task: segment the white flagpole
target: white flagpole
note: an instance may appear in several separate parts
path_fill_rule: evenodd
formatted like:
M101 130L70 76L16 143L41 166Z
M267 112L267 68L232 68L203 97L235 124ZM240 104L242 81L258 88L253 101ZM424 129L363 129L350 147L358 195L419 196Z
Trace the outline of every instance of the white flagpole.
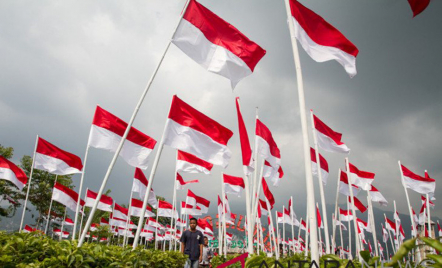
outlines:
M254 194L254 199L255 197L252 207L252 217L256 218L260 192L262 184L263 172L264 165L265 161L265 159L262 159L261 162L261 166L259 176L259 181L257 184L258 186L255 193ZM258 162L258 160L255 161Z
M335 214L334 214L337 219L338 217L338 207L339 193L339 189L340 179L341 169L339 169L338 172L337 188L336 192L335 205ZM334 221L333 224L333 228L332 249L332 253L336 252L335 251L335 247L334 247L336 239L336 225Z
M291 195L291 207L288 209L290 209L291 219L291 227L292 237L293 249L293 253L295 253L295 252L294 248L295 249L294 245L295 241L294 236L294 222L293 203L294 205L293 201L293 197Z
M340 223L339 227L340 231L341 248L340 253L344 248L344 244L343 240L342 227L341 225L342 223L340 215L340 212L338 218ZM333 253L334 255L334 252Z
M377 241L376 230L374 216L372 203L370 191L368 189L367 191L367 198L369 209L369 217L368 219L370 223L373 237L374 244L377 245L378 242ZM379 247L375 246L375 256L379 256L378 248Z
M226 204L225 192L223 178L223 173L221 173L221 183L222 197L223 207L222 205L223 221L223 245L224 253L223 251L225 258L227 255L227 246L226 227L226 214L225 210Z
M301 247L301 243L300 238L301 233L302 221L303 220L301 216L299 223L300 221L300 224L298 230L298 237L297 235L298 243L298 247L300 253L301 251L300 252Z
M353 189L351 180L351 176L350 172L349 163L348 157L345 158L346 163L347 175L348 179L349 187L351 198L351 202L353 218L355 232L356 252L356 256L359 256L360 250L359 237L357 224L355 208L354 201Z
M330 254L330 245L328 227L328 223L326 205L322 179L322 175L320 161L320 157L318 144L317 139L317 134L315 130L314 123L313 114L313 110L310 110L311 118L311 123L313 138L315 149L316 158L318 174L319 183L319 187L321 199L321 203L322 211L323 216L322 217L324 225L324 231L326 247L326 254ZM339 179L338 182L339 184Z
M430 210L431 210L430 205L429 195L427 194L426 194L426 203L428 218L428 223L429 237L432 238L431 219L431 215ZM425 170L425 173L427 173L427 170Z
M130 222L131 214L132 204L131 206L133 194L132 187L131 188L130 198L129 201L128 214L126 222L125 231L123 239L123 248L126 244L127 246L128 239L127 235L129 223Z
M175 232L173 230L173 222L176 208L175 204L176 196L177 176L177 172L175 168L175 177L173 193L172 207L172 211L173 215L172 215L170 223L172 234L173 236ZM169 241L169 252L172 248L172 241L175 239L173 239ZM178 151L177 149L176 154L177 155L176 159L178 159Z
M319 264L318 245L318 241L316 225L316 214L314 210L315 204L315 197L310 158L310 148L308 135L307 114L306 116L305 99L303 85L302 73L298 50L297 44L295 36L295 31L290 10L289 0L285 0L286 9L287 13L287 17L291 38L292 47L294 56L294 60L296 68L298 91L298 96L303 139L303 144L304 160L307 191L307 203L311 205L307 206L310 211L309 215L310 221L310 232L311 239L310 243L311 251L311 260Z
M306 240L305 238L306 243L305 244L305 248L304 255L307 256L308 256L309 246L310 245L309 242L310 233L309 230L310 229L309 222L308 212L308 208L307 207L306 222L306 227L305 234ZM308 204L307 205L308 207Z
M48 227L51 220L50 218L50 214L52 206L53 200L51 195L50 207L49 205L49 207L47 221L45 229L44 234L47 234ZM57 174L55 180L54 184L54 188L57 181L58 177L58 176Z
M396 218L398 217L396 206L396 203L394 199L393 203L394 201L394 220L396 227L395 234L396 232L396 239L398 243L398 245L400 244L399 235L399 227L398 222Z
M322 242L323 244L322 240L321 227L319 226L317 227L318 231L318 235L319 245L320 245L319 248L319 256L322 256L322 251L323 253L322 246ZM318 203L316 203L316 207L319 211L318 207Z
M77 227L78 219L78 215L80 211L81 195L84 179L86 166L89 148L90 148L89 143L89 139L88 142L86 149L83 165L83 168L80 180L79 190L78 193L78 197L75 215L74 220L74 224L72 234L72 240L75 240L76 231Z
M79 230L79 234L78 239L80 239L81 235L82 231L81 233L83 220L85 213L85 206L84 206L82 207L83 211L80 224ZM84 199L86 200L88 188L87 188L85 193L85 197Z
M276 237L275 233L273 229L274 226L271 213L271 207L266 197L266 203L268 210L268 216L269 214L271 228L270 228L273 235L274 242L275 246L275 252L276 260L279 260L278 247L279 246Z
M257 185L259 183L258 180L258 144L256 140L256 136L255 134L254 148L254 152L253 150L254 156L254 164L253 181L253 190L251 198L252 202L252 216L254 216L254 220L252 221L255 221L256 213L253 211L254 205L256 202L257 197L256 196L258 190ZM259 118L258 113L259 111L257 106L255 109L256 114L255 123L255 130L256 128L256 120Z
M389 228L386 228L389 235L390 240L392 249L394 253L396 252L395 243L393 243L393 240L391 236L391 232ZM384 212L384 216L386 223L386 227L388 223L387 224L387 219L385 214Z
M157 242L158 232L158 227L159 229L158 224L159 226L158 217L158 211L159 207L157 207L156 219L155 240L155 250L159 249L158 248ZM146 195L148 195L148 192L146 192ZM140 222L142 222L141 220L140 218ZM156 202L159 202L159 198L158 201Z
M221 255L222 255L222 226L222 222L221 217L222 217L219 213L218 218L218 254Z
M351 220L348 219L348 226L349 242L348 246L349 250L349 259L352 259L352 244L351 240L352 242L351 235ZM349 209L349 203L347 198L346 197L347 209L347 214L350 210ZM357 216L353 215L352 215L353 218ZM357 232L357 229L354 231ZM357 236L357 235L358 234L354 235Z
M285 235L285 210L284 212L285 207L283 205L283 213L282 211L283 215L283 242L282 240L283 247L282 256L284 256L285 248L285 240L286 242Z
M33 173L34 166L35 160L35 156L38 143L39 136L37 135L36 139L35 146L33 154L32 162L31 171L28 184L27 187L27 192L23 209L21 220L20 227L19 231L21 232L23 228L24 217L25 215L27 203L29 196L31 185Z
M67 207L65 207L65 210L63 219L61 227L61 235L59 237L59 241L61 241L63 237L63 230L65 219L66 219Z
M148 92L153 81L166 54L171 43L171 41L178 27L180 22L186 11L189 1L186 1L185 5L175 29L172 34L172 35L166 46L165 50L162 55L159 62L154 71L135 108L131 118L119 144L112 159L97 195L97 199L93 206L85 227L85 230L89 229L93 217L95 213L100 199L106 185L109 177L115 164L119 154L122 148L132 126L134 121L147 93ZM141 224L139 224L135 238L134 243L134 248L136 247L139 239L140 232L140 228ZM86 234L84 231L77 246L81 247L84 241ZM150 186L146 194L148 196L150 192ZM142 214L144 211L146 206L143 204ZM144 215L140 216L140 220L144 219Z

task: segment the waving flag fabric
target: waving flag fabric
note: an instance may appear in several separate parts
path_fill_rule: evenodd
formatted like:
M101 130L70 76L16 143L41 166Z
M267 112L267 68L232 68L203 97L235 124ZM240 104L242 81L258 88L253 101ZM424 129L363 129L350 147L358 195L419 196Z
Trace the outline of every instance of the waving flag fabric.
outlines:
M184 180L180 174L178 172L176 175L177 184L176 185L176 190L180 190L184 189L185 186L189 184L198 183L199 181L200 180L196 180L184 181Z
M256 119L256 126L255 135L256 139L255 143L257 144L258 152L262 157L268 161L273 168L278 169L281 164L281 158L280 151L276 143L273 138L272 134L268 127L262 123L259 119Z
M371 188L371 184L372 184L374 180L375 174L370 172L364 171L359 170L357 167L350 163L349 164L350 174L352 183L364 190L370 190Z
M422 195L421 198L422 204L426 203L426 197ZM434 208L435 206L435 204L430 200L429 199L429 204L431 208Z
M349 186L347 173L341 170L339 185L339 192L344 195L349 196L351 196ZM357 196L361 189L354 185L352 185L352 189L354 197L355 196Z
M133 216L140 217L142 213L142 209L143 201L133 198L132 197L131 204L130 215ZM148 206L146 206L145 215L145 217L153 217L156 215L152 212L152 208Z
M171 107L166 124L164 136L164 144L176 149L192 154L202 159L215 165L220 165L226 168L231 157L231 152L227 145L228 141L232 137L233 133L222 125L198 111L180 99L175 95L173 98Z
M319 153L320 163L320 170L323 184L326 185L329 174L329 169L328 164L324 157L320 154ZM318 172L318 167L316 159L316 151L312 148L310 148L311 162L312 170L312 174L317 177L319 177Z
M413 17L417 16L418 15L425 10L428 6L430 2L430 0L408 0L410 7L413 13Z
M115 152L128 125L128 124L119 118L98 106L97 106L90 131L89 140L89 145L95 148L107 150L111 152ZM132 126L120 152L120 156L131 166L147 169L148 165L148 157L153 150L156 144L155 140L133 127Z
M239 81L253 72L256 65L266 53L261 47L252 41L230 24L194 0L191 0L174 36L172 42L187 55L210 72L216 73L230 80L233 89Z
M74 224L73 220L67 217L66 216L64 223L64 225L73 226Z
M225 190L226 195L228 193L238 195L236 196L240 197L242 192L245 188L244 180L242 177L238 177L232 176L225 174L223 174L223 183Z
M158 204L158 216L173 218L178 218L178 214L176 210L174 209L173 208L172 204L169 203L165 201L160 200Z
M125 220L127 219L128 213L128 208L125 208L121 206L116 203L115 202L113 213L114 218L119 218Z
M193 173L199 173L210 174L211 169L213 168L213 164L212 164L197 157L191 154L178 150L177 157L176 171L178 172Z
M103 194L102 195L98 204L97 209L104 211L112 212L113 199L110 197ZM96 199L97 199L98 194L88 189L87 189L85 202L85 206L89 207L93 207L94 204Z
M392 232L394 233L392 234L396 234L396 226L395 222L391 221L390 219L386 218L386 228Z
M50 173L58 175L66 175L78 173L81 173L83 166L80 158L77 156L68 152L64 151L43 139L39 137L38 139L38 143L35 155L34 166L35 170L36 169L44 170Z
M186 199L187 204L189 204L193 206L199 206L201 209L202 213L207 213L210 203L210 201L200 196L195 195L192 191L188 189L188 191Z
M304 6L296 0L290 0L290 7L295 30L295 36L308 55L317 62L323 62L331 60L335 60L342 65L350 77L357 75L356 64L356 58L359 52L356 46L345 37L342 33L327 22L320 16Z
M409 188L421 194L430 194L432 195L435 191L435 180L426 176L427 177L422 177L412 172L407 168L401 164L403 183L406 188Z
M145 196L148 183L147 179L141 169L137 168L136 167L135 172L134 179L132 189L133 192L138 192L141 199L144 199L144 195ZM150 204L153 208L157 208L157 199L153 189L151 187L151 190L148 197L148 204Z
M388 202L383 195L379 192L377 188L375 188L372 184L371 186L370 193L371 199L373 202L377 202L381 205L383 206L387 206L388 204Z
M273 185L274 186L279 186L279 184L284 174L283 170L281 166L280 165L278 169L276 169L270 165L271 164L267 161L264 162L263 173L263 177L265 178L269 178Z
M240 140L242 156L243 165L244 173L247 175L251 174L254 170L254 165L252 155L252 149L251 149L249 140L246 127L242 116L240 108L239 97L236 97L236 105L238 121L238 125Z
M340 216L341 221L349 221L353 220L353 216L351 211L349 210L344 210L340 208L339 210Z
M315 131L318 139L318 143L319 147L326 151L331 152L344 153L349 154L350 150L341 140L342 134L334 131L324 123L317 117L313 114Z
M24 233L28 233L36 231L36 230L28 225L25 225L24 229L23 230Z
M71 189L66 186L65 186L58 182L56 182L53 189L52 200L54 200L64 205L73 211L76 211L78 197L78 193ZM84 206L84 201L80 199L80 207Z
M318 228L324 228L324 227L320 213L319 208L317 203L316 205L317 221Z
M267 203L264 201L260 199L259 198L259 202L258 204L260 208L261 214L264 215L268 215L269 209L267 206Z
M267 184L265 179L263 177L262 179L262 188L265 196L270 205L270 209L273 209L274 203L275 205L275 200L273 195L270 190Z
M354 196L354 201L355 209L359 210L360 212L365 213L365 212L367 209L368 208L364 205L363 204L360 200L355 197ZM351 206L351 198L349 195L348 200Z
M10 161L8 160L4 157L0 155L0 179L8 180L18 187L21 191L26 184L28 179L26 175L23 170Z

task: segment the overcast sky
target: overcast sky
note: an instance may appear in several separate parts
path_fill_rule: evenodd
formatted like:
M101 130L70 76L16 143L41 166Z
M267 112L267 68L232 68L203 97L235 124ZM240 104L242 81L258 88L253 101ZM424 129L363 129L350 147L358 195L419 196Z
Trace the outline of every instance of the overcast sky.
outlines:
M37 134L56 145L83 158L93 114L97 104L123 119L128 120L170 37L184 4L184 0L151 0L143 1L0 1L0 8L0 126L0 144L15 148L14 162L24 155L32 155ZM338 62L315 63L300 47L307 109L313 109L318 116L336 131L343 133L343 141L351 148L350 161L361 169L376 173L375 185L390 202L387 211L393 211L393 200L397 201L399 213L408 213L397 160L421 176L426 169L438 182L442 176L441 158L442 106L441 76L442 16L442 1L433 1L425 12L413 19L406 0L380 0L364 1L342 0L302 0L303 4L322 16L356 45L360 51L357 61L358 75L351 80ZM232 93L228 79L206 71L172 44L133 126L159 141L173 94L235 132L228 145L234 154L225 173L241 176L242 170L234 97L240 96L243 116L253 143L255 107L259 107L259 117L270 129L281 150L284 177L279 188L272 187L279 210L293 195L297 216L305 218L306 193L296 76L285 10L284 1L256 0L200 0L202 4L232 24L267 51L252 75L241 81ZM134 169L119 158L107 185L117 203L128 204ZM174 176L175 150L166 147L163 152L153 186L157 194L171 201ZM87 162L85 186L97 192L112 157L109 152L92 148ZM194 192L212 200L210 213L216 212L216 195L220 193L222 168L216 166L210 176L183 174L184 179L200 179L200 184L191 186ZM338 170L344 167L344 155L321 152L329 163L330 177L325 192L327 204L334 204ZM245 199L230 196L232 212L244 212ZM420 210L420 196L410 190L410 197L415 211ZM436 206L431 215L442 216L442 207L438 205L442 195L436 191ZM316 199L319 203L318 182L315 178ZM74 175L74 183L78 188L80 175ZM177 194L180 201L186 196L183 191ZM361 200L366 204L365 193Z

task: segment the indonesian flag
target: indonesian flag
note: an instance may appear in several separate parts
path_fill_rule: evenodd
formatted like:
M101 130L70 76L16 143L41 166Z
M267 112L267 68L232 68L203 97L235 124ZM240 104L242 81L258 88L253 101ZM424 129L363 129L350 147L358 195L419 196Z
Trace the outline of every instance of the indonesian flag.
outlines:
M362 213L366 213L364 212L368 209L367 208L360 200L355 197L354 196L354 201L355 209L359 210ZM348 197L348 200L350 203L351 206L351 197Z
M181 214L186 215L191 215L189 214L196 215L202 215L202 212L200 207L199 206L195 206L185 203L187 202L182 201L181 204Z
M419 216L419 223L420 225L424 225L426 221L426 203L424 203L421 208Z
M148 182L144 174L141 169L137 168L135 170L134 180L132 188L133 193L134 192L138 192L141 199L144 199L144 197L146 193ZM153 190L152 187L149 195L148 198L148 204L150 204L153 208L157 208L157 200L156 195Z
M102 194L99 202L98 205L97 209L104 211L112 212L113 199L110 197L103 194ZM86 195L85 206L89 207L93 207L94 204L96 199L97 199L98 194L88 189L87 190Z
M244 174L248 175L252 173L254 171L252 153L252 149L251 149L249 140L247 132L240 109L239 97L236 97L236 106L237 110L238 124L240 140L242 156L243 164Z
M100 220L100 225L109 225L109 221L102 217Z
M419 220L413 208L411 208L413 215L414 225L416 226L419 222Z
M318 142L319 147L326 151L331 152L344 153L349 154L350 150L342 141L341 143L342 134L334 131L324 123L317 117L313 114L315 130L317 136Z
M66 217L64 221L64 225L73 226L74 224L73 220L67 217Z
M329 174L329 169L328 164L324 157L320 154L319 155L320 161L320 165L321 169L320 170L322 177L322 181L324 185L326 185ZM312 173L314 176L319 177L318 171L318 167L316 159L316 151L312 148L310 148L311 159Z
M366 231L371 233L372 232L369 224L366 222L358 218L356 218L357 222L358 225L360 229L362 229L366 230Z
M295 36L306 52L311 58L317 62L323 62L331 60L335 60L342 65L350 77L357 75L356 64L356 58L359 52L356 46L343 35L342 33L327 22L321 17L295 0L290 0L291 13L295 30Z
M253 72L256 65L266 53L261 47L252 41L230 24L194 0L191 0L174 36L172 42L187 55L207 70L227 78L231 81L232 88L235 88L238 82Z
M140 217L142 213L142 209L143 201L133 198L132 198L131 202L131 206L130 215L133 216ZM156 215L152 212L152 208L148 206L146 206L145 215L145 217L152 217Z
M345 231L347 231L347 229L345 225L340 221L336 219L333 219L335 224L335 226L340 226L341 229Z
M299 226L299 220L298 222L297 217L293 209L292 200L292 198L290 198L288 204L288 208L289 209L285 210L285 212L290 218L290 220L293 216L294 224L297 226Z
M140 235L142 237L150 238L154 236L154 232L146 229L142 229L142 231Z
M115 218L120 218L126 220L127 220L128 212L128 208L125 208L121 206L116 203L115 204L113 214Z
M407 189L408 188L409 188L421 194L430 194L432 195L435 191L435 180L426 176L425 178L415 174L405 167L406 166L401 165L402 172L403 176L402 175L403 183Z
M127 219L124 219L116 217L111 214L110 218L110 222L109 220L111 226L116 226L125 229L126 227ZM131 221L129 221L128 228L131 229L137 228L137 226Z
M100 237L100 242L107 242L108 239L106 237L102 237L101 239Z
M73 211L76 211L77 204L78 198L78 193L77 193L73 190L57 182L56 182L53 189L52 200L54 200L64 205ZM80 199L80 207L84 206L84 201Z
M33 232L36 230L28 225L25 225L24 229L23 230L24 233L28 233Z
M404 231L402 227L402 225L399 226L399 232L400 230L399 235L399 237L401 241L402 243L405 238L405 234Z
M262 157L268 161L271 166L275 169L279 168L281 164L281 158L280 151L276 143L273 138L272 134L268 127L262 123L259 119L256 119L255 142L257 144L257 148L258 152Z
M18 202L10 197L9 195L5 194L4 195L5 199L11 204L16 205L18 204Z
M230 193L231 194L235 194L239 197L241 196L241 192L245 189L245 186L243 178L239 177L232 176L224 174L223 175L223 182L226 194Z
M98 106L97 106L93 120L89 138L89 145L95 148L107 150L111 152L115 152L128 125L128 124L119 118ZM131 166L147 169L148 165L148 157L153 150L156 144L155 140L133 127L132 126L120 152L120 156Z
M413 13L413 17L415 17L425 10L429 4L430 2L430 0L408 0L410 7Z
M149 218L147 221L148 226L151 226L157 228L162 228L163 226L159 223L157 222L155 218Z
M359 170L357 167L350 163L349 164L351 182L357 186L364 190L370 190L371 188L371 184L372 184L374 180L375 174L370 172L364 171Z
M394 218L396 222L401 223L401 220L399 216L399 213L396 211L393 215Z
M59 236L62 235L62 238L68 238L69 236L69 232L65 231L62 232L60 229L54 229L53 231L55 235Z
M382 224L383 236L382 234L383 238L383 242L386 243L388 240L389 235L387 230L385 229L383 225Z
M349 186L347 173L341 170L339 185L339 192L344 195L349 196L351 196ZM360 191L360 188L353 184L352 183L353 196L357 196Z
M394 233L392 234L396 234L396 226L395 222L391 221L390 219L386 218L386 229L390 230L390 231Z
M232 154L227 144L233 133L222 125L198 111L180 99L175 95L173 98L171 107L166 124L164 136L164 144L176 149L181 150L194 155L202 159L215 165L227 166Z
M262 186L263 192L266 198L270 205L270 210L273 209L274 203L275 205L275 200L273 195L270 190L267 184L265 179L263 177L262 180Z
M209 204L210 206L210 201L209 201L206 199L196 195L190 190L188 188L187 199L186 197L187 202L185 203L192 205L192 206L196 206L196 205L200 207L203 214L208 212Z
M426 199L427 200L425 196L421 196L421 198L422 204L426 203ZM435 206L435 204L430 200L429 199L429 204L431 208L434 208Z
M339 210L340 216L340 220L343 221L349 221L353 220L353 216L351 211L349 210L344 210L340 208Z
M77 173L81 173L83 166L80 158L77 156L68 152L64 151L43 139L39 137L34 162L34 168L46 171L53 174L60 175L67 175Z
M260 211L262 215L268 215L269 210L267 206L267 203L264 201L260 199L259 200L258 206L260 207Z
M177 218L178 218L178 214L176 210L174 210L172 204L169 203L165 201L160 200L158 206L158 216L167 217L172 218L170 217Z
M178 227L182 227L180 226L185 227L186 225L186 221L185 221L180 218L179 218L176 223L177 228Z
M276 169L270 165L271 164L267 161L264 162L263 173L263 177L265 178L269 178L272 182L274 187L275 186L278 187L281 180L281 179L284 175L284 173L281 166L280 165L278 169Z
M178 150L177 157L176 170L177 172L194 173L203 173L208 175L213 167L213 164L212 164L197 157L191 154Z
M383 206L387 206L388 204L388 202L383 195L379 192L377 188L375 188L372 184L371 186L370 193L371 199L373 202L377 202L381 205Z
M308 229L307 228L306 222L303 220L301 220L301 225L300 226L301 230L303 230L307 232Z
M184 180L180 174L178 173L176 173L176 178L177 182L176 186L176 190L180 190L184 189L184 188L187 184L198 183L199 181L200 180L196 180L184 181Z
M324 228L324 227L321 217L320 212L318 206L318 204L316 204L317 211L316 209L317 215L317 222L318 228Z
M18 187L21 191L26 184L28 179L26 175L22 169L21 169L13 163L2 156L0 156L0 179L8 180Z
M99 226L99 224L93 223L92 223L90 227L91 232L92 231L96 231L98 226Z
M233 234L226 232L226 237L227 241L231 241L233 237Z
M440 224L439 226L439 222L437 222L438 230L438 236L441 237L442 235L442 230Z

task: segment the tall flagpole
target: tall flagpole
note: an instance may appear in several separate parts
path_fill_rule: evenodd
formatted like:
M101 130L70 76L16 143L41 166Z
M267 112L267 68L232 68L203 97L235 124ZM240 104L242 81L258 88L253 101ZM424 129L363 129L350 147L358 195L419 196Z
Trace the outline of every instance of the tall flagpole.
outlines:
M172 208L172 210L173 216L175 215L174 212L176 210L176 206L175 202L176 200L176 196L177 178L177 171L175 167L175 172L174 177L175 177L173 193ZM173 236L175 236L175 231L173 231L173 222L174 218L175 217L171 217L170 225L173 232ZM171 240L170 239L169 246L169 252L172 248L172 241L175 239ZM176 152L176 159L178 159L178 149ZM176 219L175 220L176 222Z
M310 231L309 221L308 212L308 207L307 209L306 219L306 223L305 238L306 236L305 242L306 240L305 245L305 249L304 254L307 258L308 255L309 247L309 239L310 235L309 237Z
M429 196L430 195L426 194L426 203L428 218L428 223L429 237L432 238L431 220L431 218L430 220L431 216L430 210L431 210L429 202L430 202L429 197ZM425 170L425 173L427 173L427 170Z
M338 207L339 193L339 189L340 179L341 169L339 169L338 172L337 188L336 192L335 207L335 212L334 214L337 219L338 211ZM335 251L335 246L336 229L336 225L334 221L333 224L333 236L332 241L332 255Z
M257 186L259 182L258 181L258 144L256 140L256 136L255 134L254 149L254 162L253 183L253 190L251 198L252 202L252 208L251 206L253 220L251 220L251 223L254 224L256 220L256 219L255 202L256 204L258 198L257 194L259 190ZM255 131L256 129L256 120L259 118L258 113L259 111L257 106L255 109L256 114L255 123Z
M355 256L359 257L360 249L359 239L358 228L357 224L355 208L354 201L353 189L351 181L351 176L350 172L349 163L348 157L345 158L347 172L348 182L351 198L351 202L353 218L355 233L356 254Z
M29 181L27 187L27 192L23 209L21 220L20 227L19 231L21 232L23 228L24 217L25 215L27 203L29 196L31 185L33 175L33 171L35 162L35 156L38 143L39 136L37 135L36 139L35 146L33 154L31 170Z
M269 228L271 232L272 235L273 233L273 237L275 248L275 252L276 260L279 260L278 247L278 245L275 234L274 226L271 213L271 207L266 197L266 203L268 210L268 215L270 219L270 222L271 228Z
M227 255L227 237L226 232L227 234L226 217L226 198L224 186L223 179L223 173L221 173L222 178L221 183L222 181L222 192L223 200L222 198L223 204L222 210L223 216L223 248L224 252L223 253L225 258ZM230 218L230 215L229 216Z
M318 174L319 183L319 187L321 200L322 214L323 214L322 218L324 223L324 231L326 246L326 254L330 254L330 245L328 227L328 223L326 205L325 196L323 186L321 167L319 149L317 139L317 134L314 127L313 110L310 110L311 118L311 123L313 138L315 149L316 158ZM338 182L339 184L339 179Z
M395 253L396 252L395 243L393 243L393 240L391 236L391 232L389 228L387 228L387 231L389 235L390 240L393 253ZM388 223L387 222L387 218L384 212L385 223L386 221L386 227Z
M340 223L339 227L340 231L340 241L341 247L340 254L341 252L344 248L343 238L342 229L342 224L341 226L342 222L341 220L340 213L338 218ZM333 253L334 255L334 252Z
M292 207L293 209L293 196L291 196L291 207L288 209L290 209L291 221L291 226L292 238L293 250L294 254L295 252L294 248L295 249L294 245L295 241L294 234L294 215Z
M317 227L318 231L318 235L320 247L319 248L320 252L319 250L319 256L322 256L323 251L322 249L322 245L323 241L322 243L321 229L320 231L321 227L319 226ZM316 203L316 207L318 211L319 210L318 205L318 203Z
M262 159L261 163L261 167L259 175L259 180L257 189L254 195L255 201L254 199L254 203L252 206L252 217L256 218L257 214L257 210L258 206L260 192L262 184L263 172L264 165L265 161L265 159ZM256 162L258 162L257 159Z
M52 206L53 200L51 195L50 207L49 205L48 216L47 221L45 229L44 234L47 234L48 227L50 222L50 214ZM58 177L58 176L57 174L55 180L54 184L54 188L57 181Z
M304 160L306 180L307 194L307 201L308 205L310 222L310 234L311 260L319 263L318 241L316 225L315 201L315 197L310 158L310 148L308 134L307 115L306 117L305 99L303 85L302 73L298 50L297 44L295 36L295 31L291 16L289 0L285 0L286 9L287 13L287 17L291 38L292 47L294 56L294 60L296 68L298 91L298 95L303 139L303 144Z
M397 219L398 215L396 207L396 203L395 200L393 200L394 204L394 219L396 227L395 234L396 232L396 238L398 245L400 244L399 239L399 227Z
M82 213L81 221L80 222L79 233L78 240L79 238L80 240L82 227L84 215L86 214L85 210L85 206L83 206L82 209L83 210ZM87 187L85 194L85 200L86 200L88 188Z
M67 207L65 207L65 210L63 219L61 227L61 233L59 239L59 241L61 241L63 237L63 231L64 223L66 219Z
M367 198L369 209L369 217L368 219L370 222L373 238L374 244L377 245L378 241L377 243L376 229L374 217L372 202L371 195L369 190L367 190ZM375 246L375 250L376 256L379 256L378 248L379 247Z
M74 222L73 230L72 235L72 240L75 240L76 231L78 220L78 215L80 210L81 196L82 189L84 180L86 166L89 148L90 148L89 143L89 139L87 145L84 159L83 164L82 174L81 175L79 189L78 193L78 197L75 215Z
M98 193L85 227L85 230L89 228L93 217L97 209L98 204L105 187L107 183L109 177L116 162L122 148L131 128L145 97L146 96L166 54L170 45L174 35L178 28L179 24L187 9L189 2L190 1L186 1L184 8L180 16L177 24L174 30L170 39L167 44L158 64L157 65L140 98L135 108L127 127L117 148L109 166ZM140 233L140 226L143 224L139 224L135 238L134 243L134 248L136 248ZM78 244L78 247L81 247L84 241L87 232L84 231L82 235ZM149 195L150 187L146 193L147 197ZM144 208L141 213L144 213L145 207L143 203ZM144 219L144 214L140 219Z
M132 204L132 199L133 195L132 186L131 188L131 192L129 202L128 213L126 222L125 231L123 239L123 248L126 244L127 246L128 239L127 235L129 223L130 223L131 214Z
M352 247L351 230L351 221L349 218L347 222L348 224L348 229L349 239L349 243L348 245L350 258L348 259L352 259ZM347 212L348 214L350 210L349 207L349 203L347 198L346 197L347 208ZM353 219L355 216L356 218L356 216L352 214ZM355 234L357 231L358 230L355 230ZM358 234L354 235L357 236L357 235Z

